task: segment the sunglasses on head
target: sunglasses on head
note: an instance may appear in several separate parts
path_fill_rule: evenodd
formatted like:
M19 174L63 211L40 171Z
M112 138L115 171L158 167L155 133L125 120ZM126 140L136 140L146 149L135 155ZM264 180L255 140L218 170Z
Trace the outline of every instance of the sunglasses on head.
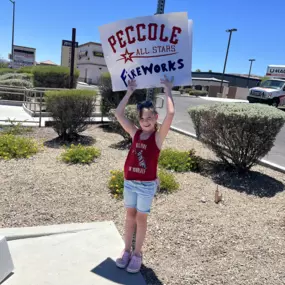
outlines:
M138 102L137 107L138 110L142 110L144 108L148 108L153 107L153 102L148 100L141 103L139 103Z

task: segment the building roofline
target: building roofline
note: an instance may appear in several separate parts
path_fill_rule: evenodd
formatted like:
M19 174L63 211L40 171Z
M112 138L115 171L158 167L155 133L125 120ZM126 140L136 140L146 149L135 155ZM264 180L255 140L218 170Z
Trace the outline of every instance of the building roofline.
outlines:
M102 45L101 43L93 42L89 42L82 44L77 47L82 47L87 45L92 44L99 46L103 46Z
M219 82L221 82L222 80L215 78L214 77L210 78L209 76L209 78L203 77L192 77L192 80L208 81ZM223 80L224 81L222 82L229 83L229 81L225 80Z
M213 77L216 75L220 75L221 77L222 73L216 72L208 72L204 71L206 72L200 71L202 72L192 72L192 75L194 75L198 76L200 73L202 77L203 75L201 74L209 74L213 75ZM240 78L247 79L246 77L236 75L225 73L224 75L228 77L236 78ZM255 80L259 81L257 80L261 81L261 79L254 78L250 77L250 80Z
M17 47L29 49L36 50L36 48L26 47L24 46L14 45L14 48Z

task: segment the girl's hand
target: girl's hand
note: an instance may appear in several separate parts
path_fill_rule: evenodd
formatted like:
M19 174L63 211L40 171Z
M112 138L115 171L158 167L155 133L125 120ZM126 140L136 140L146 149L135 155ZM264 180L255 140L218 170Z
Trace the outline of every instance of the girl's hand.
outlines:
M174 78L173 75L170 81L166 75L164 75L164 79L161 79L161 85L162 83L165 87L166 88L170 90L172 90L173 86L173 82Z
M132 79L134 80L129 80L128 83L128 91L129 93L133 93L136 89L137 86L136 81L137 80Z

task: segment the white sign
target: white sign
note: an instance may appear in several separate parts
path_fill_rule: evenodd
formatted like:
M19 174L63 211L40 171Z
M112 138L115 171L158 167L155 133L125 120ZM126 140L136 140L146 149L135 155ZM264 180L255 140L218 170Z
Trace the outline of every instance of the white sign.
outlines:
M269 65L267 69L266 77L267 76L283 78L285 77L285 66L283 65Z
M175 86L180 86L191 85L192 37L192 21L188 21L188 16L185 11L180 13L174 13L157 15L125 20L105 25L99 28L104 55L109 71L111 75L113 91L119 91L127 89L128 80L135 78L139 89L145 88L162 87L160 80L166 74L170 79L173 75Z

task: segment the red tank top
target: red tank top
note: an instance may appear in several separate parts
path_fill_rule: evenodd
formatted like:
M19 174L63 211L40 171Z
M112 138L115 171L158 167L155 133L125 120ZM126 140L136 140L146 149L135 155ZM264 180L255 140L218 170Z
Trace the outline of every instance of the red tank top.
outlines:
M160 150L157 146L155 138L156 131L153 132L147 140L141 140L140 137L142 130L138 130L135 135L129 152L125 163L124 170L124 176L126 180L150 181L157 180L157 169L158 161Z

